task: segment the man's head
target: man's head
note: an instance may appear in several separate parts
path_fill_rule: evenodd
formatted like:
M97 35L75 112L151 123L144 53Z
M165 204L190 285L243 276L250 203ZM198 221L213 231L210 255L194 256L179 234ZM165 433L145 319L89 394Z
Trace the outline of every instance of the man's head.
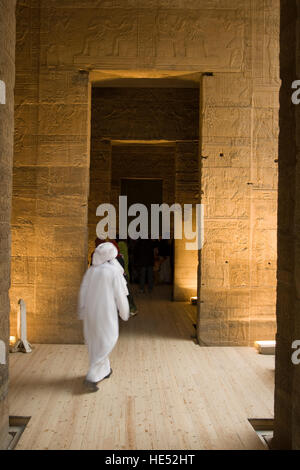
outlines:
M93 266L97 266L103 264L108 261L111 261L117 257L118 253L118 251L114 244L109 242L104 242L100 244L99 244L96 249L93 256L93 263L92 261Z

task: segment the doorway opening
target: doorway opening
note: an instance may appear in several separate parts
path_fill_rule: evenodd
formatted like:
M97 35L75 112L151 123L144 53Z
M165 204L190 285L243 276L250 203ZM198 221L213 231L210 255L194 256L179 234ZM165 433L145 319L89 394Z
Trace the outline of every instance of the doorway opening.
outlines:
M119 215L119 199L121 195L128 195L128 207L135 203L144 204L149 209L152 204L166 204L170 207L176 203L182 205L199 203L199 132L200 74L191 74L185 79L173 76L163 76L134 78L130 77L105 79L95 72L91 74L92 87L91 116L91 152L89 208L89 255L94 249L97 223L101 220L96 215L97 207L104 202L114 206ZM190 252L185 251L185 239L173 241L173 216L172 214L169 234L159 234L166 236L168 248L172 254L173 264L167 272L159 275L165 283L174 286L173 291L170 297L177 301L186 301L197 294L198 251ZM115 227L118 233L118 216Z
M133 178L135 179L127 178L121 178L121 195L127 196L128 200L128 206L138 203L145 205L150 213L151 209L151 204L163 204L163 180L159 179Z
M160 212L159 217L159 239L152 239L148 242L130 239L128 240L129 260L129 271L131 283L140 285L141 270L143 269L140 264L140 256L145 257L145 250L150 250L150 258L153 250L153 267L149 266L144 275L146 284L150 286L152 282L156 291L160 291L160 295L165 296L167 290L158 287L173 285L174 273L174 242L173 225L171 229L169 238L163 233L162 216ZM131 178L121 178L121 196L127 197L127 204L128 208L136 204L140 204L146 207L148 216L147 222L149 238L151 238L152 223L151 216L151 209L154 204L159 205L163 204L164 200L163 193L163 179ZM129 233L130 225L134 220L134 216L129 215L127 221L128 231ZM169 298L173 298L172 290ZM144 251L140 254L141 249Z

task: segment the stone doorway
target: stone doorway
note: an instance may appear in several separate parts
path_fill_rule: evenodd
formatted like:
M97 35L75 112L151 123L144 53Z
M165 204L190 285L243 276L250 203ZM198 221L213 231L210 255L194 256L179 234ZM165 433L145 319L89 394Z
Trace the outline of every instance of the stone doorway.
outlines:
M158 73L119 72L117 77L110 76L114 73L103 74L99 71L90 73L91 87L91 149L89 211L89 253L93 250L96 226L100 219L95 216L98 205L102 203L111 203L118 210L118 206L122 179L162 179L163 185L162 201L170 206L175 203L184 204L195 204L199 202L199 183L200 83L201 74L190 74L184 79L184 73ZM197 293L197 276L198 252L186 252L184 248L184 240L175 240L174 300L188 300ZM155 196L152 203L156 203Z

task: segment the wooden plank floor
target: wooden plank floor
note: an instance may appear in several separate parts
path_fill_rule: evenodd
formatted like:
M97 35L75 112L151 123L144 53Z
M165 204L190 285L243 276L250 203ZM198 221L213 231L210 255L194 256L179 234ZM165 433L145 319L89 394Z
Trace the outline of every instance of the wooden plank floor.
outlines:
M231 449L264 449L263 445L248 422L248 418L273 418L274 356L259 356L253 348L207 348L196 345L191 338L193 333L191 306L183 303L173 303L168 300L165 290L158 288L159 294L139 295L137 299L140 315L121 325L120 340L111 357L113 376L104 382L97 393L87 394L82 385L88 362L86 347L79 345L36 345L31 355L15 354L10 356L11 369L9 398L11 415L32 416L30 421L18 445L18 449Z

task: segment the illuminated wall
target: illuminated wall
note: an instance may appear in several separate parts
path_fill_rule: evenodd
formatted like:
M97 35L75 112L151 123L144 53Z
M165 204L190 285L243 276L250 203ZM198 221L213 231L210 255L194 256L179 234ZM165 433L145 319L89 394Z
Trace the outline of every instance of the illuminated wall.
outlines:
M12 292L12 325L14 329L18 298L23 297L27 301L30 339L35 342L81 342L81 326L76 317L77 290L87 263L87 237L90 149L90 80L95 70L104 75L142 77L145 71L154 76L214 72L214 77L204 77L200 132L202 133L200 197L205 205L206 241L201 257L201 290L200 339L209 344L250 344L255 339L274 337L275 321L277 173L278 93L279 83L278 62L279 0L193 0L183 3L179 0L173 2L132 0L117 2L92 0L87 2L19 0L17 11L17 58L16 129L14 171ZM196 279L184 272L184 264L178 261L181 271L176 282L179 288L186 292L188 285L196 286ZM193 173L195 148L187 150L192 162L184 169L183 159L178 158L178 181L185 181L186 171ZM182 184L178 182L176 192L182 192ZM197 191L192 190L191 197L196 198ZM103 141L104 153L109 150ZM178 156L183 152L178 145Z

